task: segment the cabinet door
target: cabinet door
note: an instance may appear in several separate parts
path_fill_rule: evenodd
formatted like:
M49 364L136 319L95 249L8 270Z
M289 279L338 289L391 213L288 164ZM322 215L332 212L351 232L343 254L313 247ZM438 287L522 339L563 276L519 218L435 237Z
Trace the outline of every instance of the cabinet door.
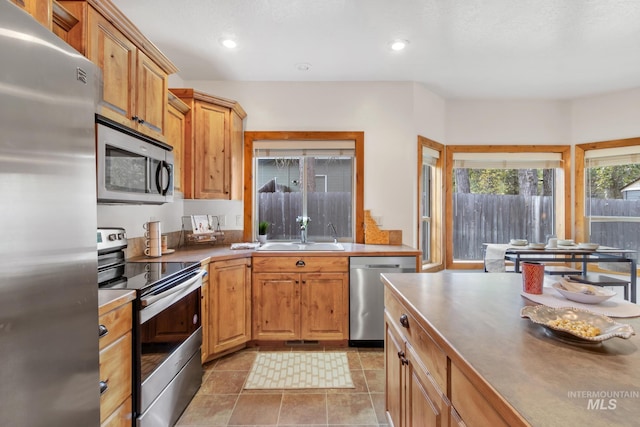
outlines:
M103 115L128 127L135 128L138 123L133 120L135 108L134 104L135 100L134 96L136 84L135 78L136 58L136 47L119 31L108 21L91 7L88 14L88 23L89 39L87 57L103 71L103 91L100 111Z
M403 357L404 346L404 342L400 335L396 330L392 322L389 318L389 313L385 312L385 343L384 347L385 351L385 410L387 419L392 427L399 427L403 426L404 416L402 412L403 404L403 386L402 379L404 370L401 357Z
M309 339L313 340L320 339L328 340L332 339L339 340L348 338L348 275L344 273L310 273L301 275L301 335L303 339Z
M210 294L209 311L206 319L209 324L209 334L206 338L209 342L209 350L212 354L219 353L245 343L251 339L251 288L250 259L237 259L233 260L214 262L210 264Z
M300 309L299 274L275 273L254 273L252 286L253 292L253 339L283 340L300 339Z
M243 196L243 179L244 175L243 170L244 140L244 127L243 120L234 110L230 114L230 145L231 161L229 175L230 199L235 200L242 200Z
M210 308L209 304L210 298L211 300L210 293L209 278L212 274L208 274L203 277L201 292L201 306L200 304L202 319L202 326L203 338L201 348L201 359L202 363L206 362L210 357L212 351L209 350L209 341L207 337L211 336L209 317ZM203 268L208 268L208 265L203 265Z
M435 381L420 361L417 354L408 342L406 345L406 357L408 362L406 366L406 391L405 405L406 411L406 420L405 425L410 426L434 427L449 426L448 422L449 406L444 399L442 394L438 389Z
M194 194L197 199L230 199L229 178L230 151L229 140L229 109L202 102L195 102L195 128L194 132L195 148L194 158L195 164L194 178L195 188Z
M182 181L183 177L183 152L184 148L186 119L184 113L170 103L169 103L167 111L165 132L167 143L173 147L174 163L174 191L183 191L183 185Z
M137 129L141 132L157 139L164 139L165 124L167 103L166 98L168 87L166 73L141 51L137 51L135 118L138 122Z

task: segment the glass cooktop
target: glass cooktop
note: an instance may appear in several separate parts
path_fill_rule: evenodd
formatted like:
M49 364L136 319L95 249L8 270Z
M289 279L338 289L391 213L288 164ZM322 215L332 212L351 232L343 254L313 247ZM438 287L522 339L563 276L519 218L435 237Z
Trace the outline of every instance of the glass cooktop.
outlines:
M139 291L156 287L162 284L191 273L199 268L199 262L127 262L124 266L124 271L122 275L116 279L100 285L100 289L130 289Z

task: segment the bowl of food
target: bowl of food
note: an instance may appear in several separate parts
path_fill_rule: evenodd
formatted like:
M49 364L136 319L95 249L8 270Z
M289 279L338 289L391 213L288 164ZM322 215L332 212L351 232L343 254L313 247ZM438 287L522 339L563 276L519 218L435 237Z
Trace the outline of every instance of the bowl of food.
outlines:
M567 299L576 302L587 304L597 304L605 301L616 295L616 292L605 288L564 280L554 283L552 286L555 290Z
M510 241L510 245L515 246L526 246L528 243L529 242L525 239L511 239Z

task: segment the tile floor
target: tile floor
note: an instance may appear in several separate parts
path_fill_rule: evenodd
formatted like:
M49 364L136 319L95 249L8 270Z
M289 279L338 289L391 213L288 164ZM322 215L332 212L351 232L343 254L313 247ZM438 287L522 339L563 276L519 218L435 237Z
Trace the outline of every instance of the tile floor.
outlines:
M324 426L375 427L388 425L384 414L384 354L382 348L335 348L292 346L280 348L249 348L204 365L205 371L201 388L177 423L175 427L259 426ZM355 388L351 389L264 390L243 390L243 386L258 351L301 351L305 350L324 351L346 351Z

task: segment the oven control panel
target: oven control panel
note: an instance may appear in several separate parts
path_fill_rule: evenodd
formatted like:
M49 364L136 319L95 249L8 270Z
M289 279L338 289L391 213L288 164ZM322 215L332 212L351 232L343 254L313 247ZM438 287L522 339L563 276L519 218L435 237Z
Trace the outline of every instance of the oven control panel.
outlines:
M123 249L127 247L127 237L124 228L97 228L97 248L99 253L109 252L111 251Z

